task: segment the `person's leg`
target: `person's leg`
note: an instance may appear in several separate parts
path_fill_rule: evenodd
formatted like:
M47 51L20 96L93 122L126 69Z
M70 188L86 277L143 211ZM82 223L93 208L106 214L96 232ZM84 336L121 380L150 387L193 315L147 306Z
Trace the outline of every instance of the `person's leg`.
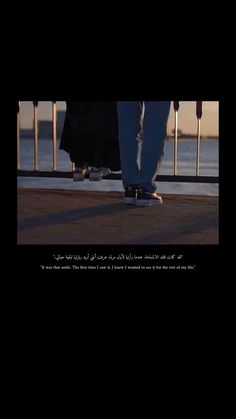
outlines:
M130 185L137 184L139 183L139 171L137 163L137 156L138 148L137 137L141 130L142 126L142 109L143 103L136 101L125 101L123 102L117 102L118 119L119 129L119 139L120 151L122 174L122 178L124 187L126 188Z
M153 194L156 190L155 180L164 152L164 146L167 132L166 131L171 101L145 101L145 112L143 126L143 137L141 157L140 180L140 186L147 191Z

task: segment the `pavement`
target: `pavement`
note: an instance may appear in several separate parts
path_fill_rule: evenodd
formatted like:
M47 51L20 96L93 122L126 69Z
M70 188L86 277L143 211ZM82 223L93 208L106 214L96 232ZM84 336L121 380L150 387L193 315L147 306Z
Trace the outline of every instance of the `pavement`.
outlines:
M119 192L103 192L66 190L18 188L17 211L18 227L17 244L40 244L53 245L57 244L82 245L119 244L130 245L179 244L184 245L199 244L214 245L219 243L219 228L218 197L213 196L187 195L162 195L165 204L152 207L144 207L128 206L123 204L123 194Z

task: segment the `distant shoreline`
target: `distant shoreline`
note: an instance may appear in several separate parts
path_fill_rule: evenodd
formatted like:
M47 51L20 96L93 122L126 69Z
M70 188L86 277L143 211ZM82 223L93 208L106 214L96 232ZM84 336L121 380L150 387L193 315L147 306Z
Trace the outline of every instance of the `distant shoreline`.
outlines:
M197 135L191 135L187 136L183 135L178 135L178 139L189 140L196 139L197 137ZM201 136L201 140L214 140L219 139L219 136ZM34 135L32 134L28 136L29 135L22 135L21 133L20 137L21 139L25 139L34 140ZM52 136L43 136L45 137L39 136L39 139L42 140L51 140L52 138ZM167 140L170 140L176 138L172 135L167 135ZM60 139L60 136L57 136L57 140Z
M185 140L195 139L197 138L197 134L195 135L178 135L178 139L187 139ZM205 136L201 135L201 140L209 140L214 139L212 140L219 139L219 136ZM169 139L173 139L176 138L172 135L168 135L167 138Z

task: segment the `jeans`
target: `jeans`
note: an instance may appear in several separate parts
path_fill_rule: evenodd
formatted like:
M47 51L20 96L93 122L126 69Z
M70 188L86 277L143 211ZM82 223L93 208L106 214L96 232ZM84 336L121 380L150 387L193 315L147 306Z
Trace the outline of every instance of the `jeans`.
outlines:
M125 188L130 185L134 184L139 185L147 191L152 193L156 191L155 179L164 154L164 147L166 136L166 130L171 101L125 101L123 102L117 102L118 117L119 123L119 138L121 162L123 184Z

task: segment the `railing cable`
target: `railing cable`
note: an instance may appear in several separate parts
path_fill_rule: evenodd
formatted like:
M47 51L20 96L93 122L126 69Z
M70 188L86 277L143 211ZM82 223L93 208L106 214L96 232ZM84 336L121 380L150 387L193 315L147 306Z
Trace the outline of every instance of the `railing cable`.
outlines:
M175 119L174 139L174 175L177 175L178 154L178 115L179 105L179 101L174 101Z
M17 101L17 170L20 170L20 101Z
M56 171L57 167L57 114L56 101L52 101L52 129L53 147L53 171Z
M38 155L38 138L39 140L38 131L38 101L33 101L34 111L34 170L37 171L39 170Z
M201 133L201 127L202 109L202 101L197 101L196 103L196 107L197 125L197 144L196 163L196 176L199 176L200 174L200 151Z

